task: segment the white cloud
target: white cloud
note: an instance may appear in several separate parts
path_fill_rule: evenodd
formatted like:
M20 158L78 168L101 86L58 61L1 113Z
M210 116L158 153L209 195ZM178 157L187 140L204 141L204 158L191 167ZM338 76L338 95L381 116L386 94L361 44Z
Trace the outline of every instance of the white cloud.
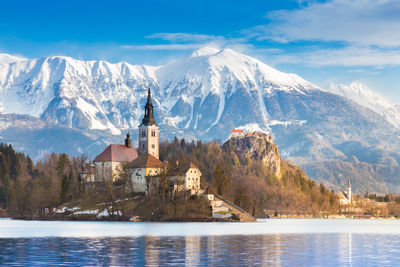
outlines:
M246 39L238 38L233 38L229 39L222 36L187 33L155 33L151 35L145 37L151 39L158 39L170 42L166 44L157 44L135 45L124 45L120 47L124 49L137 50L192 50L200 48L205 46L219 48L219 49L226 48L230 48L238 51L243 52L247 50L252 46L246 43Z
M378 66L378 67L386 65L400 65L400 54L398 50L394 49L385 49L366 47L349 46L341 49L322 49L308 52L287 54L276 58L276 63L301 63L318 66Z
M188 44L170 44L150 45L124 45L120 47L124 49L135 50L191 50L200 48L204 46L203 44L190 43Z
M284 10L274 11L267 14L267 18L272 22L267 25L261 25L253 28L251 36L255 36L261 39L269 39L280 42L305 41L335 41L361 45L374 45L384 47L393 47L400 46L400 1L394 0L333 0L323 3L318 3L312 2L302 8L293 10Z
M226 39L225 38L221 36L209 35L200 34L188 33L156 33L145 37L147 38L154 39L159 39L166 40L172 42L205 42L216 41L216 40L220 41L224 41Z

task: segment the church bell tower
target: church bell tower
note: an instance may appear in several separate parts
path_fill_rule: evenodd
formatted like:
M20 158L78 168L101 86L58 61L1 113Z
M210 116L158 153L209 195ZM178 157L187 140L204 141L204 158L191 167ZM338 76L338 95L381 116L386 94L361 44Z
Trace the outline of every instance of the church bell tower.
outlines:
M159 128L156 123L154 116L154 107L152 103L151 96L151 92L149 87L147 101L145 107L145 113L142 122L139 126L139 142L138 150L139 154L148 154L152 155L158 159L159 157Z

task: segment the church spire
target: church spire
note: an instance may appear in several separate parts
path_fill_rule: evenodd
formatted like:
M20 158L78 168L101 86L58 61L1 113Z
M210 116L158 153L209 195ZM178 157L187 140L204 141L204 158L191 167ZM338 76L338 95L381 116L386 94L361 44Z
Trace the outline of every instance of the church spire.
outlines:
M142 124L141 125L149 126L154 124L157 125L154 116L154 110L153 112L154 107L152 103L151 96L151 91L149 86L148 90L148 94L147 101L145 107L145 112L144 116L142 120Z

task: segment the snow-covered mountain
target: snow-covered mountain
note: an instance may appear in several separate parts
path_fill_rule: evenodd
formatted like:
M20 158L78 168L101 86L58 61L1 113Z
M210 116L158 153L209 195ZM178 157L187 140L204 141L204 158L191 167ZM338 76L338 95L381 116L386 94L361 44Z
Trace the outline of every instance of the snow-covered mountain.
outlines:
M167 113L163 122L178 129L184 133L200 135L206 133L203 138L215 138L226 139L228 133L218 131L222 124L227 126L226 130L249 124L257 124L261 129L268 130L268 126L273 122L268 112L264 98L279 92L284 92L292 94L302 94L320 89L295 74L289 74L278 71L255 59L235 52L229 49L221 50L210 48L204 48L196 51L187 58L170 63L157 69L155 74L158 79L161 92L163 99L167 100L164 105Z
M81 61L66 57L49 57L45 58L4 60L0 65L0 141L13 143L18 148L32 155L38 151L47 151L75 153L87 152L92 157L104 148L104 144L123 139L122 135L129 129L134 136L143 112L147 86L151 85L155 106L155 114L160 127L161 138L184 137L190 139L213 140L226 140L233 128L250 129L260 129L273 134L283 156L304 167L312 178L325 182L332 186L344 184L349 177L355 186L359 185L359 190L397 190L400 183L400 162L398 130L377 112L344 97L325 91L296 75L281 72L254 58L226 49L201 48L185 58L176 60L161 66L142 66L125 63L112 64L104 61ZM355 162L359 161L373 166L385 164L391 168L373 177L354 179L358 172ZM342 173L338 172L342 162L350 163L351 167Z
M330 84L328 91L342 96L354 101L359 104L368 108L383 116L386 120L395 126L395 127L400 128L400 107L391 103L385 98L372 90L365 85L357 82L354 82L349 85L339 84Z
M41 118L47 123L66 126L86 130L107 130L114 134L120 134L122 130L136 126L141 110L138 99L145 95L144 87L147 83L154 84L153 68L144 66L133 66L126 63L112 64L102 61L80 61L67 57L49 57L30 60L25 60L13 62L7 65L0 65L0 93L1 109L3 113L12 113L25 114Z

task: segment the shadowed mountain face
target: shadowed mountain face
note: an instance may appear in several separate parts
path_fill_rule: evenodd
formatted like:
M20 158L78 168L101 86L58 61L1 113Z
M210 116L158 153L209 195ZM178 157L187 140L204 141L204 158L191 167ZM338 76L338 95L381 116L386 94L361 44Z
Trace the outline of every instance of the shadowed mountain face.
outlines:
M303 167L310 177L319 181L323 181L333 188L343 188L349 178L357 191L400 191L400 142L398 130L381 115L346 98L324 91L294 74L282 73L253 58L228 50L218 50L210 48L201 48L187 57L158 67L136 66L125 63L112 64L101 61L80 61L66 57L53 57L29 60L17 59L13 62L0 63L0 141L13 143L17 149L29 153L36 159L43 156L43 152L67 152L75 155L85 152L93 158L109 142L122 142L124 133L130 129L135 141L136 129L143 114L146 97L146 86L151 85L154 102L156 119L160 127L161 139L175 136L203 140L226 140L233 128L265 131L273 134L283 157Z

